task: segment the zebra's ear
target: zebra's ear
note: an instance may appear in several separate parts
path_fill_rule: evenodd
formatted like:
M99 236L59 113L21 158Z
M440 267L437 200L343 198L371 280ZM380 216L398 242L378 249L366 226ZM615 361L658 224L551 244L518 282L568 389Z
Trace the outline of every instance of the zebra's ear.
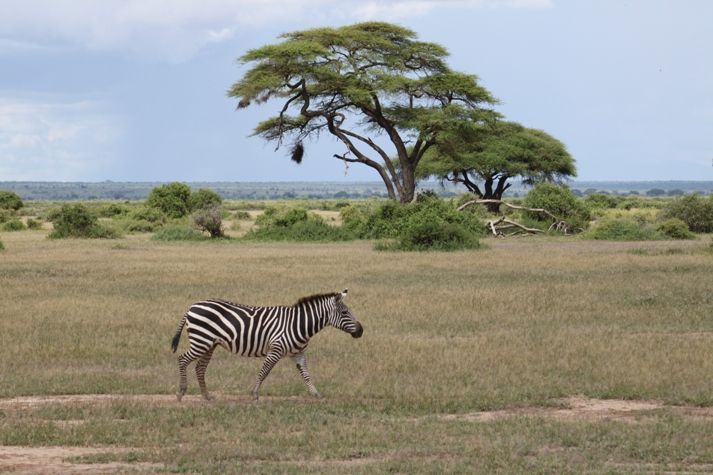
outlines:
M346 287L341 293L341 297L343 298L347 296L348 290Z

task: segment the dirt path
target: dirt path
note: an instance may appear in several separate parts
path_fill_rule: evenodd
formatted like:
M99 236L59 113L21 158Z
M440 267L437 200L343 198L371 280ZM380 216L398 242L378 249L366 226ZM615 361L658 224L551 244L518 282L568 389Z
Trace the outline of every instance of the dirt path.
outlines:
M660 401L591 399L581 395L554 401L553 407L528 407L466 413L437 415L438 419L454 421L487 422L510 417L544 417L567 421L588 420L603 420L634 421L658 411L668 410L685 416L702 418L713 417L713 408L706 408L690 406L666 406ZM160 470L162 465L143 463L78 463L67 460L78 457L102 454L119 454L129 452L132 448L112 447L72 447L64 446L42 447L0 446L0 473L27 474L66 473L78 473L95 474L152 471ZM89 394L83 395L28 396L0 400L0 410L13 411L31 410L48 405L105 405L121 402L125 402L159 406L202 406L209 403L194 395L185 398L181 403L177 402L175 396L162 394L122 395ZM253 404L252 398L246 395L216 395L218 401L239 404ZM312 399L304 397L261 397L261 402L290 401L296 404L314 403ZM55 421L67 425L84 423L79 420ZM363 459L349 463L366 463Z
M36 447L0 446L0 473L25 474L77 473L84 474L101 474L130 472L139 472L143 469L148 470L162 467L158 464L136 463L129 464L116 462L87 464L67 462L68 458L107 453L119 453L128 451L130 449L114 448L53 447Z

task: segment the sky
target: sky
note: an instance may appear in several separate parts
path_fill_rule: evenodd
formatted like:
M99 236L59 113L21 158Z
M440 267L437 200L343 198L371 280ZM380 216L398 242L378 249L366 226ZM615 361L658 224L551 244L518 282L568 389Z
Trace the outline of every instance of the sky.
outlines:
M703 0L83 0L0 0L0 181L379 181L376 171L355 163L348 167L331 156L344 150L327 134L309 145L302 165L293 164L285 151L250 135L257 122L278 112L276 102L239 110L225 92L248 69L236 59L250 49L277 42L281 33L322 26L339 26L367 20L391 21L416 31L420 40L438 43L449 49L448 63L453 69L478 76L480 81L501 103L495 108L508 119L548 132L565 143L576 162L579 180L713 180L713 1Z

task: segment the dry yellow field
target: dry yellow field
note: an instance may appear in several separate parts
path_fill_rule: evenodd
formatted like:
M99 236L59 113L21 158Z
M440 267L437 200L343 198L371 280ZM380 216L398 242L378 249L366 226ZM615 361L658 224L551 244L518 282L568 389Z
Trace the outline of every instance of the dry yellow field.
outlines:
M0 471L46 467L56 470L216 473L583 473L713 471L713 257L708 236L691 242L610 243L561 238L486 240L484 250L449 253L388 253L374 251L370 242L314 244L223 242L161 243L137 235L115 240L47 240L44 232L3 233L0 260ZM169 341L182 314L193 301L214 296L254 305L290 304L304 295L338 290L349 287L348 303L366 328L359 341L331 328L314 337L308 352L311 373L327 401L311 401L292 362L280 362L262 387L260 403L251 403L248 392L262 361L216 352L206 380L217 401L203 403L191 370L188 394L182 403L175 402L177 371Z

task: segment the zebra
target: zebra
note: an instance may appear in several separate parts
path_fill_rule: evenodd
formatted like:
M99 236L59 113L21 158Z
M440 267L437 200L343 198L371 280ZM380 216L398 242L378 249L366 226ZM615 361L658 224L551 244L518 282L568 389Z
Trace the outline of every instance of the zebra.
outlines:
M222 299L210 299L194 303L182 317L172 341L172 351L176 352L183 328L186 324L190 348L178 357L179 376L178 401L185 395L187 387L187 366L197 359L195 370L203 399L212 400L205 385L205 373L215 348L220 346L235 354L251 357L266 357L251 391L252 396L257 402L259 388L277 362L286 355L292 358L311 395L319 399L324 399L316 388L307 369L305 351L311 337L326 326L330 325L350 334L354 338L361 338L364 329L344 302L348 289L341 292L318 294L301 298L292 306L258 307L238 304Z

